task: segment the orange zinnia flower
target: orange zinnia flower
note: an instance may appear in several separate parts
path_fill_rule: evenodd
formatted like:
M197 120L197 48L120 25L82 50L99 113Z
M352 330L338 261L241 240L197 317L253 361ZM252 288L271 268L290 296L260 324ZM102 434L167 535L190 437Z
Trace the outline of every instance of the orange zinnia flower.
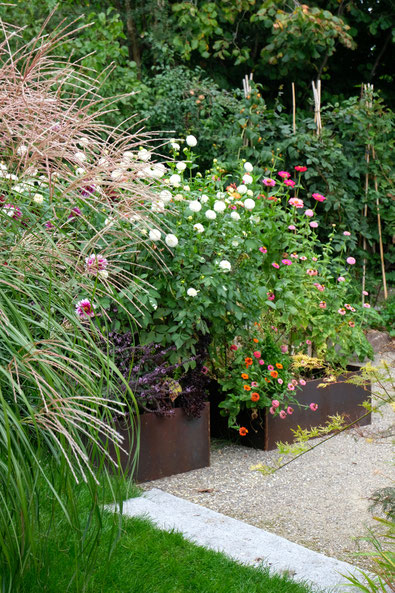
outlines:
M269 383L270 382L271 382L269 379L265 378L265 381Z
M248 432L248 431L245 427L241 427L239 430L240 437L241 436L246 436Z
M281 369L283 369L283 365L280 363L276 363L276 368Z
M244 390L249 391L251 390L251 387L248 385L244 385Z
M255 338L252 340L256 343L257 343L260 341L256 338Z
M271 371L270 373L271 377L276 378L278 377L278 372L276 371Z
M245 373L243 373L242 372L241 377L246 380L247 379L250 377Z
M253 361L252 358L247 357L245 360L246 365L252 365Z
M260 398L259 394L257 392L253 392L251 395L251 399L253 402L257 402Z

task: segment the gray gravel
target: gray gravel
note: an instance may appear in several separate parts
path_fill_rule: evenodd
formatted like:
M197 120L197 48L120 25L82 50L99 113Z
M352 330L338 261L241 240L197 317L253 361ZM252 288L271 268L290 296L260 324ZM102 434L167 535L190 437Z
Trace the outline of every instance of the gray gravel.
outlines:
M260 463L267 464L278 457L277 451L265 452L218 441L213 442L210 467L197 470L142 484L143 489L156 488L274 533L314 550L363 567L372 566L367 558L353 556L365 546L355 538L366 535L366 528L375 523L368 509L370 496L376 489L393 484L395 474L391 460L392 454L391 433L393 426L393 411L390 406L385 406L383 415L374 414L371 426L353 429L339 435L272 475L266 477L250 468ZM384 355L395 371L395 354L391 353Z

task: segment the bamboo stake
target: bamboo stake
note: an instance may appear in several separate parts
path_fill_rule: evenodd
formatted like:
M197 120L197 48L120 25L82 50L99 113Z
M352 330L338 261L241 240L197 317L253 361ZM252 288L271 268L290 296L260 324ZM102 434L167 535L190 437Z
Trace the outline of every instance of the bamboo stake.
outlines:
M292 83L292 92L293 110L293 132L295 135L296 131L296 108L295 89L295 85L293 81Z
M381 264L383 283L384 295L384 299L387 300L388 296L385 267L383 245L381 225L380 204L378 193L378 183L376 174L374 174L374 185L376 193L377 222L378 224L379 240L380 254ZM372 147L372 155L373 161L375 158L375 151Z
M372 108L371 94L373 91L373 85L369 84L363 84L363 95L366 101L366 105L368 108ZM365 175L365 195L364 218L367 219L368 209L367 200L368 202L369 182L369 174L368 169ZM366 268L367 260L364 256L363 264L362 287L362 304L364 304L365 298L364 292L366 291ZM367 165L367 170L370 162L370 156L371 146L367 144L365 151L365 158ZM366 237L363 237L363 249L366 254L367 244Z
M313 80L312 82L313 94L315 106L315 110L314 121L317 126L317 136L319 136L321 132L322 128L322 124L320 111L321 105L321 80L317 80L317 87Z

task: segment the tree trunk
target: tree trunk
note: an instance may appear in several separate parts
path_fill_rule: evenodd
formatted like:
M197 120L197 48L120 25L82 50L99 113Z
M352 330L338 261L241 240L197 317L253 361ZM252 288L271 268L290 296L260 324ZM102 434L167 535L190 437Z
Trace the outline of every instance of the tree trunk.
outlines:
M137 71L139 80L141 76L141 55L140 48L137 35L137 31L135 25L131 4L131 0L125 0L125 11L126 25L128 41L129 55L130 59L134 61L137 66Z

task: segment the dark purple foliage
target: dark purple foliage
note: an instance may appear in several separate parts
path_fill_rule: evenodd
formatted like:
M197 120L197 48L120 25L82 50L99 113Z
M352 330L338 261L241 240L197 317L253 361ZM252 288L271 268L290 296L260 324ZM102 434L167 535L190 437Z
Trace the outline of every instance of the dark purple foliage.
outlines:
M174 363L170 363L170 357L176 350L176 346L169 346L165 347L160 344L135 345L135 336L132 332L120 333L113 331L108 334L115 364L129 385L141 410L147 412L153 412L160 415L171 415L175 407L182 407L188 416L199 417L205 403L208 380L204 373L203 363L207 356L207 339L203 337L198 342L197 354L185 359L180 358ZM184 364L195 360L196 368L185 371ZM120 389L126 391L124 383Z

